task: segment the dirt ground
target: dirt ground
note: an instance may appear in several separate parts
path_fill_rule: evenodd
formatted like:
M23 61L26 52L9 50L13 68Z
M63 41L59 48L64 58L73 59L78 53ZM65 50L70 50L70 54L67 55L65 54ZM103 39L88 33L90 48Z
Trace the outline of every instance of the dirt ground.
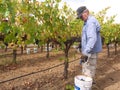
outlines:
M27 54L23 54L23 55L18 54L17 59L17 64L10 64L12 57L11 55L0 55L0 90L65 90L66 86L69 86L67 85L74 87L74 77L77 75L81 75L81 66L79 63L80 52L79 54L75 49L71 49L69 55L69 60L74 62L69 63L69 69L68 67L69 72L68 75L68 79L65 80L63 77L63 73L64 65L59 66L48 70L33 74L29 75L26 74L28 74L34 72L40 71L57 65L63 63L64 55L65 54L61 51L51 51L50 54L50 58L48 59L44 56L46 56L46 52L42 52L42 54L39 50L38 53L34 54L33 53L28 55ZM114 51L113 48L111 48L110 57L107 57L107 54L106 49L105 47L101 53L100 53L98 57L97 68L95 79L96 83L92 85L92 90L120 90L120 48L118 51L117 55L114 55ZM24 76L22 75L27 75L23 77L17 78L13 80L10 80L11 79L20 76ZM0 50L0 54L4 54L5 52L2 50ZM9 81L2 83L1 82L5 80L9 80L11 81ZM12 50L8 51L9 52ZM71 90L73 89L68 89Z

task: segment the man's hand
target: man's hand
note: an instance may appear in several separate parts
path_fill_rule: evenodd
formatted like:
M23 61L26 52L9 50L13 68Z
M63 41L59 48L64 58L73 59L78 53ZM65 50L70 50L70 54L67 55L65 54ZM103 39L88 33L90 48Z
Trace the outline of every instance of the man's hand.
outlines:
M88 58L88 56L84 55L82 55L80 59L81 59L80 62L80 63L84 63L87 62Z

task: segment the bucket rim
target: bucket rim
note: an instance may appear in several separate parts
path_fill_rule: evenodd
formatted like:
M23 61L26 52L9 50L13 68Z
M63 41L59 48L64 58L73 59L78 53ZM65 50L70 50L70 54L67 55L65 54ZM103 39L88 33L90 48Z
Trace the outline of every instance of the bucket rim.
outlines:
M91 80L85 81L84 79L84 82L90 82L94 80L91 78L91 77L83 75L78 75L74 77L77 78L77 79L83 81L77 77L81 76L82 78L82 76L85 77L89 78Z

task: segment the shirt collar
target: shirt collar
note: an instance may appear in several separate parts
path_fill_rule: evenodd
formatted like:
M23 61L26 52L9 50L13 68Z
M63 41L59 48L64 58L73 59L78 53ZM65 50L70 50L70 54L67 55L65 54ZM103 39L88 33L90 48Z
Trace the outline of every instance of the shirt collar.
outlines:
M84 25L86 25L88 20L90 19L91 15L89 15L87 19L84 23Z

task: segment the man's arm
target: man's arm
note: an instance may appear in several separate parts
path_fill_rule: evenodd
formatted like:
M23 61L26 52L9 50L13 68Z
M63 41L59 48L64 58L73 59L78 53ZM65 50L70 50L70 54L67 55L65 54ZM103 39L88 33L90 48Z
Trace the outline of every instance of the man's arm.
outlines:
M83 54L89 56L91 51L95 44L97 39L96 27L94 23L92 21L91 23L89 22L86 29L87 39L87 44L85 50L84 49Z

